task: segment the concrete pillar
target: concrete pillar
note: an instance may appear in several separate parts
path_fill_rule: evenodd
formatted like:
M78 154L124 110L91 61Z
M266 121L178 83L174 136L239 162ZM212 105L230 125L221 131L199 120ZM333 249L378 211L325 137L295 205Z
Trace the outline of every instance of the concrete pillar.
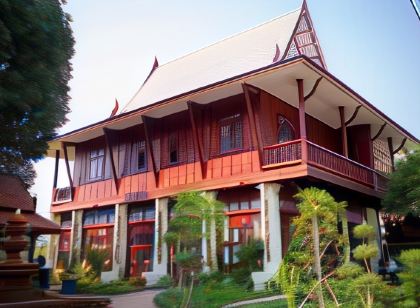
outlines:
M373 258L370 259L371 267L376 273L378 269L378 262L381 256L381 238L380 227L378 223L379 222L378 217L377 218L378 212L374 209L370 208L366 208L366 210L367 224L373 226L375 229L375 238L369 243L376 245L378 249L378 253L377 257Z
M254 282L254 286L255 290L260 290L264 289L264 283L272 277L276 272L281 261L282 252L281 233L280 216L279 193L281 185L276 183L263 183L259 185L261 202L261 237L264 242L264 272L255 272L251 274Z
M48 243L47 262L47 266L51 268L55 269L56 266L58 253L59 239L60 234L51 234ZM51 220L59 225L61 225L61 214L51 213L50 218Z
M103 272L101 274L101 280L105 282L118 279L124 277L126 263L127 235L127 204L115 204L115 215L113 237L113 262L111 271Z
M168 249L166 244L162 236L167 232L168 226L168 198L155 199L155 231L153 251L153 272L147 272L143 273L148 285L156 283L159 278L167 274L168 256Z
M203 220L202 223L202 231L201 248L201 253L203 257L204 262L207 264L208 264L208 258L207 241L207 231L206 220Z
M73 210L72 213L72 225L70 241L71 244L69 258L70 262L70 266L71 266L76 262L80 262L81 254L83 230L82 228L83 226L83 210Z

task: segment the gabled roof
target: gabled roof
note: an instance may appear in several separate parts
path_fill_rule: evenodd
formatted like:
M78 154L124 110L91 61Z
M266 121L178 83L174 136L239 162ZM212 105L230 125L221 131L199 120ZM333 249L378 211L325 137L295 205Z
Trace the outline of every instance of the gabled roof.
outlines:
M271 20L256 27L230 37L180 58L153 69L148 78L128 104L120 112L125 113L174 96L247 72L266 66L278 60L282 59L287 50L302 11L303 7Z
M4 208L19 209L27 211L34 211L35 207L33 199L29 193L25 188L23 182L18 177L4 174L0 174L0 208Z

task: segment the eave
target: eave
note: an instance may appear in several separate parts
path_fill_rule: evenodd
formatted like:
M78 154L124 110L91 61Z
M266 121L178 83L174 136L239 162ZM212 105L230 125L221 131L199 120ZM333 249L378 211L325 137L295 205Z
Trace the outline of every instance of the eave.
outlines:
M296 84L295 79L304 79L305 93L307 95L321 76L323 79L319 88L308 100L308 113L333 127L338 128L337 122L339 118L337 109L337 114L330 114L331 118L323 118L317 112L324 104L332 92L340 101L330 103L328 111L342 103L347 106L347 119L354 112L354 108L360 105L363 107L359 117L352 125L360 124L364 121L379 128L386 122L387 126L383 131L383 136L396 136L395 149L401 139L407 138L410 143L419 143L418 139L395 122L344 83L327 71L305 56L298 56L251 71L174 96L157 102L89 125L56 137L49 144L48 156L55 157L55 150L61 149L61 142L77 143L89 140L103 135L103 128L108 128L118 130L127 128L142 123L141 115L158 118L187 109L187 101L193 101L203 105L222 98L237 94L242 93L242 84L246 83L260 88L276 96L289 104L296 106L297 100ZM70 153L70 160L74 158L74 153ZM372 135L376 133L375 129L372 129Z

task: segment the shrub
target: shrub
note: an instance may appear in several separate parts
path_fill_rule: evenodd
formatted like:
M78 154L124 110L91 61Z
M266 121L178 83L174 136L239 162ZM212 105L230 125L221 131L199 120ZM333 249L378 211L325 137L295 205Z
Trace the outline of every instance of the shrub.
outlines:
M236 254L240 262L241 263L245 266L251 271L261 270L262 269L258 267L258 259L262 259L263 255L264 243L260 240L252 240L247 244L242 246Z
M133 286L138 287L142 287L146 286L147 282L147 281L145 277L137 276L135 277L131 277L128 279L128 283Z
M361 266L357 264L352 262L347 262L349 263L346 263L337 269L336 273L338 278L341 279L354 278L360 275L364 272L364 270Z
M167 288L172 286L173 284L173 280L171 276L167 275L160 277L156 284L157 287Z
M100 277L101 273L102 273L105 261L108 258L109 252L103 249L89 249L87 253L87 259L88 263L92 266L92 269L95 274L96 277Z
M154 297L154 303L158 306L162 308L173 308L180 307L183 297L183 293L182 289L178 288L170 288L158 294Z
M355 237L355 238L362 239L370 239L375 237L375 231L374 227L366 224L361 224L363 225L358 225L354 228L353 233Z
M402 252L399 259L404 266L403 271L399 275L402 280L402 292L406 298L403 304L407 307L420 307L420 249L411 249Z

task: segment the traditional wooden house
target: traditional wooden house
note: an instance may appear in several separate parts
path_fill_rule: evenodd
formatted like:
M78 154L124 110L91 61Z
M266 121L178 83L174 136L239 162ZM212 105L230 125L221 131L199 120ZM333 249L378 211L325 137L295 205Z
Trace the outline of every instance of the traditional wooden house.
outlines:
M298 214L293 196L299 187L315 186L327 189L339 201L348 200L348 217L350 226L364 221L377 227L380 201L386 191L387 175L393 168L393 155L406 144L419 143L417 139L329 72L307 7L304 2L301 8L163 65L156 61L148 77L128 104L117 115L60 136L50 142L48 155L56 158L56 178L60 158L64 158L70 186L63 188L53 187L51 210L53 217L62 227L60 237L53 239L51 252L57 267L65 267L71 258L80 259L92 247L108 248L110 257L102 279L107 280L144 272L149 282L168 272L169 252L162 238L167 229L173 196L183 191L198 190L211 191L226 204L223 261L226 267L237 262L235 254L241 244L250 236L264 241L264 271L253 276L256 281L264 281L276 271L289 242L292 229L291 219ZM203 240L202 252L205 260L207 240ZM74 161L74 169L70 169L69 161Z

